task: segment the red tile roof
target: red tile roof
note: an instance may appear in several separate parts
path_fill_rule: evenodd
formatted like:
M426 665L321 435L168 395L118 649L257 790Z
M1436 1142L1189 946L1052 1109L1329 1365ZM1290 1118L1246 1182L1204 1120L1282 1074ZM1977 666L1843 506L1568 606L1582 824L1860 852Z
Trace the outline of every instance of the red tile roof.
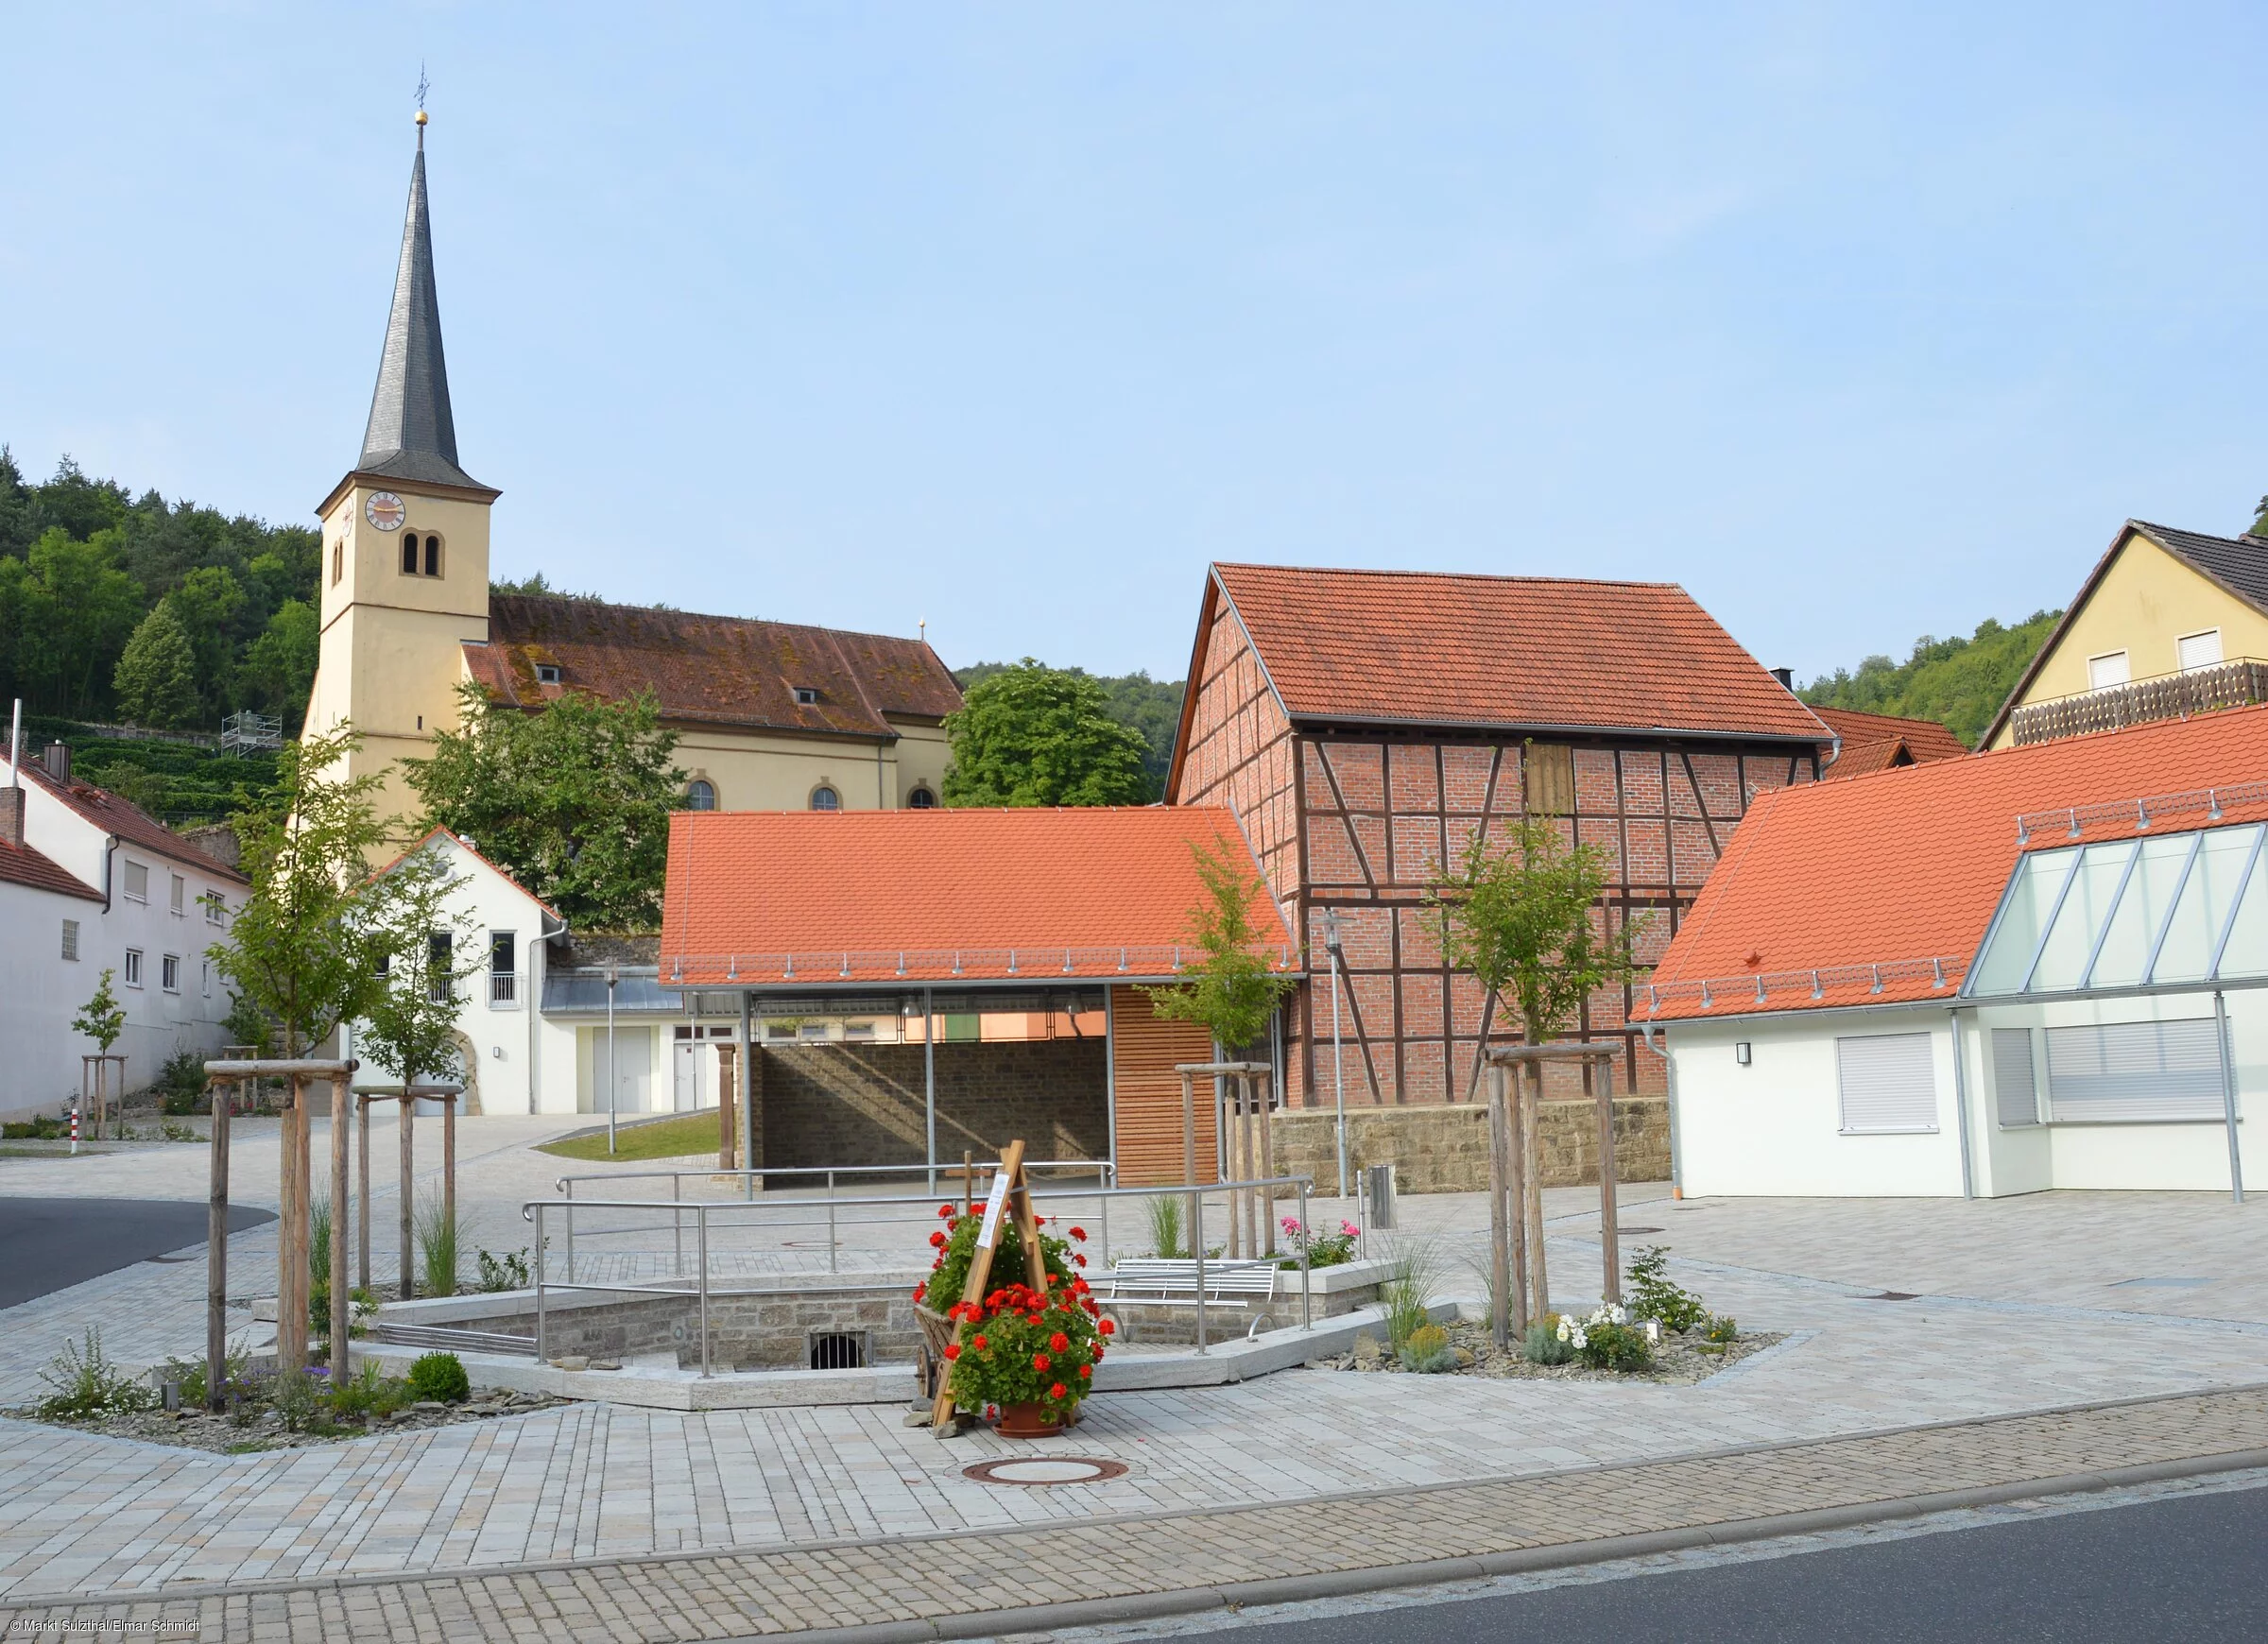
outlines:
M2178 810L2161 808L2156 822L2166 829L2206 825L2206 790L2255 783L2268 771L2268 707L2255 707L1891 770L1851 779L1762 793L1741 823L1652 979L1654 997L1641 987L1635 1015L1663 1020L1950 997L1973 958L2020 852L2067 842L2065 829L2036 826L2028 845L2019 843L2018 816L2077 808L2085 838L2112 838L2135 832L2135 800L2179 794L2196 796ZM2268 816L2268 800L2223 805L2228 822ZM1821 977L1820 998L1813 999L1812 971L1839 972Z
M0 882L99 902L103 899L99 891L82 882L39 851L27 846L14 846L0 840Z
M959 688L925 642L748 619L706 615L559 597L492 595L490 642L463 647L471 676L509 704L533 707L574 689L616 701L652 689L667 720L753 726L792 732L890 738L897 734L887 718L937 720L961 707ZM542 662L562 670L558 684L540 683L535 670ZM817 692L816 704L799 704L794 693L799 686Z
M87 821L129 844L198 869L211 878L248 887L249 882L120 796L76 779L67 784L56 782L40 764L26 759L23 768L24 777L56 797Z
M1830 736L1808 710L1677 585L1578 579L1311 569L1220 563L1212 573L1246 628L1288 712L1295 718L1541 729L1563 728L1727 734L1823 743Z
M662 981L702 985L1000 980L1014 975L1037 984L1170 975L1177 945L1187 944L1189 914L1204 898L1191 848L1227 841L1257 882L1258 872L1230 812L1207 806L1142 808L888 811L821 813L677 813L672 817L662 947ZM1263 891L1253 899L1253 916L1270 957L1297 968L1296 940Z
M1841 750L1822 775L1844 778L1908 764L1967 756L1970 751L1950 728L1934 720L1881 714L1815 705L1811 711L1842 739Z

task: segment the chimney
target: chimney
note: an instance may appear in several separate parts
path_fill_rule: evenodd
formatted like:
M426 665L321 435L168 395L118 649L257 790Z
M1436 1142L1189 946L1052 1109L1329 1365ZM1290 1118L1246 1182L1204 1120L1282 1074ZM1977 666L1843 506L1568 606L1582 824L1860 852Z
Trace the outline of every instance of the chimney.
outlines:
M1772 675L1783 688L1794 691L1792 669L1785 667L1776 667L1769 670Z
M68 785L71 780L71 751L68 745L60 742L48 744L43 752L42 762L47 776L60 784Z
M20 848L25 843L25 792L20 786L11 785L0 789L0 843Z

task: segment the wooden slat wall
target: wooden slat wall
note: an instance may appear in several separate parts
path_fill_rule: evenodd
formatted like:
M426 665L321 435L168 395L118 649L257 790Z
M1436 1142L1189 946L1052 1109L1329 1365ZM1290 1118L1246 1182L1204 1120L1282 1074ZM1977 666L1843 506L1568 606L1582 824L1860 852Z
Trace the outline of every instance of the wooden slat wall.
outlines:
M1129 1187L1183 1181L1183 1117L1177 1064L1211 1061L1211 1041L1201 1025L1160 1019L1145 993L1136 986L1118 985L1111 987L1112 1050L1116 1101L1117 1164L1121 1182ZM1196 1091L1196 1144L1198 1179L1207 1183L1217 1179L1216 1113L1211 1080L1199 1080Z

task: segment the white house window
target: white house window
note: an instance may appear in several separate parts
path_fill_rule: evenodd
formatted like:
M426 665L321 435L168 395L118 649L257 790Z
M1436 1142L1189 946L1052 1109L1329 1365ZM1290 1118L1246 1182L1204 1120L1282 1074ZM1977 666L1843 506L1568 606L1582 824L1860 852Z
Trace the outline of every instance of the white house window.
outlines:
M876 1025L871 1021L857 1021L845 1023L845 1038L855 1040L870 1040L876 1037Z
M166 992L178 994L180 990L180 956L164 953L162 957L162 987Z
M2050 1113L2055 1122L2138 1122L2224 1118L2225 1102L2217 1025L2211 1017L2182 1019L2059 1027L2047 1029Z
M832 786L822 784L813 790L810 798L810 810L816 812L833 812L841 809L840 796Z
M2089 689L2101 690L2125 685L2130 681L2129 654L2123 650L2088 658Z
M2030 1029L2021 1027L1991 1029L1990 1042L1998 1122L2004 1128L2036 1126L2038 1122L2038 1109Z
M130 949L125 952L124 978L126 985L133 987L143 986L143 950Z
M219 892L212 892L200 899L204 906L206 923L216 926L222 924L225 900Z
M176 916L184 916L186 900L186 882L181 875L169 875L170 884L170 912Z
M765 1023L765 1034L767 1037L781 1039L789 1039L797 1036L797 1024L791 1021L775 1020Z
M823 1021L800 1023L797 1037L806 1041L823 1041L829 1037L828 1024Z
M562 671L558 664L538 663L535 670L539 684L559 684L562 679Z
M937 799L933 791L924 785L918 785L910 791L908 797L909 808L919 809L937 808Z
M716 791L709 780L696 779L690 783L687 790L687 810L708 812L716 810Z
M490 989L491 1005L513 1005L517 999L516 935L511 932L492 932L490 940Z
M149 870L146 865L128 861L124 866L124 885L125 895L128 899L144 902L147 901Z
M809 706L816 705L819 701L819 693L816 688L804 687L794 687L794 699L799 705Z
M1928 1032L1837 1037L1836 1045L1842 1133L1854 1135L1929 1133L1938 1128L1932 1036Z
M429 1000L433 1002L445 1002L453 997L454 936L450 932L429 933L427 982Z
M60 958L65 961L77 961L78 955L79 921L72 919L63 919L61 923L61 944Z
M2177 638L2177 667L2184 672L2218 665L2224 659L2221 631L2217 628Z

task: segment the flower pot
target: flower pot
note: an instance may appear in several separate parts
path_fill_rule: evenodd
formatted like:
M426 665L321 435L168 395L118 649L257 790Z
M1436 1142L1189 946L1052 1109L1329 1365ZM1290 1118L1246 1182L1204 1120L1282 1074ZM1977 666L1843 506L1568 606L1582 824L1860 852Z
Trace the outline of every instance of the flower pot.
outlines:
M1047 1405L1038 1402L1003 1405L996 1430L1004 1437L1042 1438L1055 1436L1062 1430L1063 1420L1049 1415Z

